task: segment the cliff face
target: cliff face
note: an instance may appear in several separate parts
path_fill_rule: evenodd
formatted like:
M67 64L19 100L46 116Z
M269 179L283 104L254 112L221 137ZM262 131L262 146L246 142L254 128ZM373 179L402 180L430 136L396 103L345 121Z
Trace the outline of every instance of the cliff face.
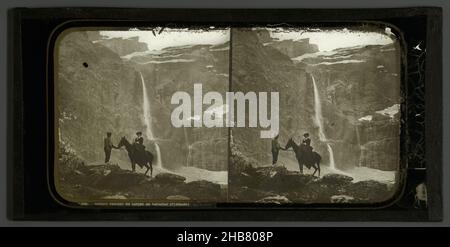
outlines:
M257 31L249 29L233 30L232 41L232 91L253 92L279 92L280 138L280 142L283 147L289 137L299 137L303 132L313 128L312 117L313 109L308 107L307 100L304 96L307 92L308 87L307 82L307 74L304 69L295 65L289 56L270 46L264 44L263 40ZM266 165L271 163L271 158L270 154L271 146L271 139L261 139L260 134L261 128L233 128L232 132L234 145L245 156L256 160L255 164ZM280 155L292 156L291 153L283 152Z
M400 92L400 49L397 44L342 48L327 52L317 52L317 46L312 45L304 46L296 52L299 56L287 52L288 42L273 42L267 32L240 29L233 31L233 40L232 87L233 91L275 91L280 93L280 142L282 147L291 136L298 144L304 132L310 132L313 147L322 157L322 164L330 164L330 155L325 142L319 139L319 129L314 120L315 111L313 77L317 85L322 111L323 130L333 151L336 167L340 169L350 169L358 166L362 166L384 170L397 170L399 165L399 142L400 124L399 120ZM259 139L259 129L241 128L233 128L233 143L243 155L257 161L256 165L270 164L270 140ZM279 155L292 158L288 153L282 151Z
M149 96L151 101L152 123L155 135L159 142L165 166L175 168L179 166L190 166L217 171L227 171L228 130L224 128L176 128L171 125L171 113L177 105L171 105L171 96L178 91L184 91L193 97L194 84L202 84L203 92L216 91L224 95L228 89L229 81L228 72L229 42L219 45L201 45L172 47L166 48L160 51L129 55L124 57L130 65L141 71L146 82ZM207 109L208 105L204 105L203 110Z
M121 136L126 136L130 142L137 130L145 133L146 129L143 113L143 90L140 72L146 86L151 114L150 118L152 130L155 140L144 139L146 148L156 155L154 142L159 143L164 168L177 168L183 166L193 166L210 170L227 170L228 130L224 128L174 128L170 120L171 111L178 105L171 105L171 96L178 91L184 91L193 96L193 83L203 83L203 91L217 91L223 93L228 90L228 57L229 47L228 43L220 45L202 45L167 48L153 53L137 42L137 38L125 39L105 39L96 32L74 32L65 36L60 45L59 54L58 86L60 103L60 131L63 142L68 144L88 163L104 160L103 139L107 131L113 132L113 143L117 144ZM112 159L119 159L124 168L128 168L129 161L124 150L113 150Z
M308 38L305 39L297 40L296 41L292 40L272 41L274 42L269 43L268 45L275 48L284 54L292 58L300 56L307 53L311 53L318 52L318 46L314 44L310 44Z
M265 29L252 29L251 31L255 33L258 37L259 41L265 46L269 46L274 48L291 58L293 58L309 53L314 53L319 51L317 45L309 43L309 38L307 38L296 40L280 40L271 37L270 33Z
M58 102L56 111L60 129L61 141L71 146L87 162L99 161L104 159L103 148L103 139L108 131L113 132L112 139L116 145L120 136L126 136L130 139L135 131L143 128L141 117L141 88L138 73L131 67L125 64L118 55L103 45L91 42L86 32L72 32L65 35L59 44L58 52L57 79L58 83L55 87ZM128 165L128 159L124 150L120 151L113 151L112 157L125 161L123 165Z

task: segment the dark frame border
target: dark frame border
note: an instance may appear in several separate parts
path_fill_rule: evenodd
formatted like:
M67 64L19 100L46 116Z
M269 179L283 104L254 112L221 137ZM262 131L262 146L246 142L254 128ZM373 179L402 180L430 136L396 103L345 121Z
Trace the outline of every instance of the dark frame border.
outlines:
M395 220L406 221L439 220L442 216L441 179L442 161L442 96L436 97L442 90L442 12L440 8L378 9L349 9L343 10L333 9L310 10L304 9L282 10L252 10L164 9L68 8L62 9L15 9L9 12L9 66L8 110L9 178L9 217L17 219L88 220L210 220L337 220L341 221L356 220ZM40 103L30 105L31 100L24 95L24 89L37 89L36 93L42 93L42 86L36 85L31 88L29 75L34 73L39 79L33 82L42 81L44 72L42 65L30 70L30 64L36 65L36 62L46 58L42 50L42 44L46 44L50 30L67 21L93 19L103 21L120 18L125 21L161 23L212 24L234 23L236 26L251 23L262 25L269 23L306 23L330 21L383 21L395 25L401 18L425 17L427 26L426 40L427 44L425 81L426 91L426 144L427 148L425 158L428 164L432 164L427 170L427 179L429 187L429 211L406 210L396 207L392 207L381 210L311 210L286 208L268 209L258 208L236 209L218 208L202 211L177 209L165 210L156 209L144 210L130 210L108 209L103 210L81 209L69 209L53 203L45 193L42 187L42 181L30 175L36 170L25 164L35 156L38 163L42 156L37 149L24 156L24 150L30 151L33 144L39 144L43 135L30 135L28 122L30 115L41 121L45 110ZM42 32L35 43L26 40L27 28L34 25L40 27ZM37 58L30 59L29 50L38 48ZM30 193L32 186L38 187L35 194ZM42 147L48 151L49 146Z
M398 182L395 193L388 199L382 202L358 204L354 203L346 204L315 203L307 204L294 203L286 205L274 205L251 203L234 202L200 203L187 207L182 207L178 206L172 207L167 206L163 207L154 206L142 207L125 206L113 207L119 209L129 209L136 210L145 209L149 210L158 209L164 210L183 209L191 210L234 209L255 209L255 208L276 210L285 209L309 209L313 210L324 209L334 210L339 209L345 210L350 209L359 209L370 210L386 208L393 205L401 199L406 187L408 156L404 154L408 152L408 140L405 129L408 128L407 119L406 82L407 84L406 66L406 45L400 30L388 23L372 21L372 22L357 21L353 22L336 22L332 23L328 22L316 22L311 25L305 22L289 25L278 25L278 27L297 28L305 27L314 28L327 28L329 29L346 27L352 30L359 30L360 27L369 27L375 31L378 27L379 29L389 26L397 37L400 49L400 72L401 110L401 115L406 117L400 121L401 132L399 136L400 140L400 153L398 169L399 175ZM53 30L48 42L47 57L47 77L46 81L47 93L47 131L48 135L47 146L48 152L47 165L47 171L48 187L53 198L61 205L72 208L99 209L111 208L111 206L82 206L74 202L68 201L58 192L55 179L55 173L57 148L54 143L58 138L56 137L57 117L55 111L56 108L55 89L57 82L54 77L56 63L55 56L55 50L62 37L67 33L85 30L97 30L101 29L122 30L127 30L127 27L145 28L151 25L163 25L163 23L155 24L151 22L126 22L119 20L98 21L96 20L82 20L80 21L69 21L62 24ZM219 28L230 28L230 36L235 28L239 28L264 27L264 25L241 24L236 26L232 23L219 23L215 26ZM188 24L184 26L177 23L175 27L182 28L191 25L195 27L201 28L198 23ZM229 87L231 92L232 83L230 75ZM230 58L230 72L232 64ZM230 158L232 153L228 149ZM206 29L209 25L204 26Z

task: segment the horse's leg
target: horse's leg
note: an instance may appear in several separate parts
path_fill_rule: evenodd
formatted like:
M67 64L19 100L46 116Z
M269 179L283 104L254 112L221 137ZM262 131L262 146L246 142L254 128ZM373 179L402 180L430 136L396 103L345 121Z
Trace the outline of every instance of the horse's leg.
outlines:
M318 170L316 166L313 166L314 170L313 174L311 175L314 176L316 174L317 170Z
M135 165L132 157L130 153L128 153L129 160L130 160L131 166L133 173L135 170Z
M152 177L153 170L152 161L149 161L150 169L151 174L150 177Z
M315 164L317 164L318 174L319 179L320 177L320 161L319 161Z
M300 161L299 163L299 166L300 174L303 174L303 165Z

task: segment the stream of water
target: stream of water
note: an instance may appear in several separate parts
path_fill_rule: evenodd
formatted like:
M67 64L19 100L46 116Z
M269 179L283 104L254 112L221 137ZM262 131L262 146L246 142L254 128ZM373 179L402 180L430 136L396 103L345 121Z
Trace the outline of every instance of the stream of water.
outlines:
M156 166L162 168L162 159L159 145L155 140L154 134L153 134L152 130L151 117L152 119L150 105L150 101L148 97L145 81L141 72L139 72L140 74L143 90L143 112L144 120L146 127L146 132L147 139L152 140L155 146L156 156Z
M333 149L332 148L328 141L324 132L323 121L322 111L320 98L317 86L315 80L314 76L311 74L314 90L314 105L315 113L314 120L319 129L319 137L320 141L326 143L328 152L329 152L329 160L330 164L329 165L331 169L336 169L335 165Z

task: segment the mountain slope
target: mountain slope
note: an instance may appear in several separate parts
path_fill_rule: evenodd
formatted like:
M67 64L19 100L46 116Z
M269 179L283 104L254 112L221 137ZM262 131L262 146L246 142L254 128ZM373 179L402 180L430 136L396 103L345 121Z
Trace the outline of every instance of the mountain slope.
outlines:
M141 115L142 111L141 104L142 100L140 96L142 91L138 73L135 69L125 64L117 54L102 45L91 42L86 32L72 32L65 35L59 44L58 54L56 95L58 100L59 126L62 141L66 143L76 150L79 155L88 162L104 160L103 141L107 131L111 131L114 144L118 142L120 136L126 136L130 139L136 130L143 130ZM127 161L126 152L113 150L112 157Z

